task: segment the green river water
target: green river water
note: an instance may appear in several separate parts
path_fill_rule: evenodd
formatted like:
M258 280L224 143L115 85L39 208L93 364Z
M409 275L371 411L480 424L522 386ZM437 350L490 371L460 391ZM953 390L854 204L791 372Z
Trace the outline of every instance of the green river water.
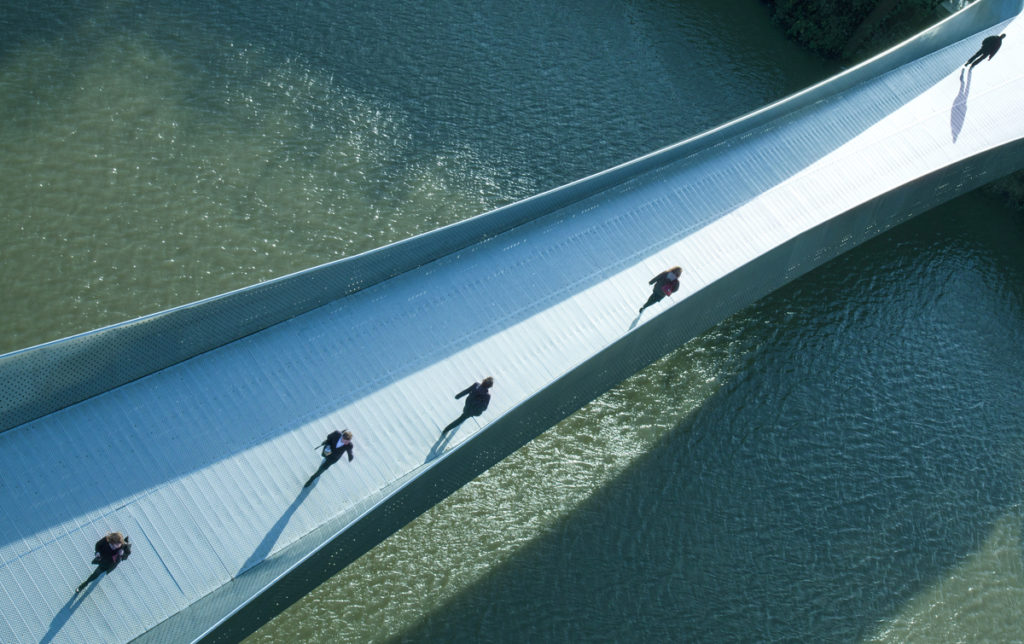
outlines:
M1022 533L1024 306L1024 220L981 195L966 195L856 249L725 321L576 413L438 505L255 632L250 642L477 641L897 642L1024 641L1024 543ZM470 1L246 2L46 1L5 6L0 13L0 353L120 321L353 254L495 208L677 142L838 72L785 41L758 0L570 0L563 3Z

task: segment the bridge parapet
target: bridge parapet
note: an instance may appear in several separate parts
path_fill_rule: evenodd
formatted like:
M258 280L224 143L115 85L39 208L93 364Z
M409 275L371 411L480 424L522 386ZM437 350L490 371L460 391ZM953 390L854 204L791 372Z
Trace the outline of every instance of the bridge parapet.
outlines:
M630 374L779 286L895 224L1021 166L1024 125L1018 115L1024 83L1021 55L1008 49L975 73L967 124L953 142L949 122L957 113L957 70L988 30L1004 29L1024 43L1024 30L1014 22L1021 2L982 1L899 48L813 88L693 139L531 199L383 249L172 311L2 358L0 384L11 392L20 359L68 368L66 391L103 390L74 406L50 397L48 414L23 402L47 397L47 372L25 361L41 375L9 409L30 418L0 435L0 464L9 483L0 499L0 510L12 520L0 525L0 641L86 641L235 639L258 614L271 615L458 487ZM109 529L126 530L137 544L130 568L106 581L74 611L62 606L67 592L89 571L80 558L82 546ZM441 439L438 431L459 409L450 395L487 373L498 379L488 414ZM356 429L356 461L335 466L312 489L300 487L317 463L310 448L330 430ZM685 268L680 292L637 317L650 276L675 263ZM40 447L70 441L82 448L56 472L40 470L30 455ZM112 622L101 617L110 592L136 597ZM146 366L138 373L123 371L121 362L135 356ZM120 439L112 447L94 439L109 432Z

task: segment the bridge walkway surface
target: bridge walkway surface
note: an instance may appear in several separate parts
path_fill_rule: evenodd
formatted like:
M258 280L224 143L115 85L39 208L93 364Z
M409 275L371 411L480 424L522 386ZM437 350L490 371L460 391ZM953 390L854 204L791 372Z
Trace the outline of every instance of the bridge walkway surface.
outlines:
M1024 25L1015 19L1021 3L984 1L899 48L766 111L584 182L600 187L491 236L221 346L11 427L0 438L0 642L61 642L186 641L223 636L224 620L273 586L293 584L285 603L316 583L313 569L336 570L526 441L639 368L777 287L863 241L953 196L1020 167L1024 96ZM79 596L72 591L91 571L92 543L114 529L130 536L135 546L132 558ZM489 374L495 378L491 408L443 438L439 431L462 411L453 394ZM353 429L356 460L336 464L308 489L302 485L321 462L315 447L329 431ZM675 264L684 268L679 292L637 315L652 276ZM1007 33L1000 54L961 77L961 66L987 34ZM0 384L11 393L0 357Z

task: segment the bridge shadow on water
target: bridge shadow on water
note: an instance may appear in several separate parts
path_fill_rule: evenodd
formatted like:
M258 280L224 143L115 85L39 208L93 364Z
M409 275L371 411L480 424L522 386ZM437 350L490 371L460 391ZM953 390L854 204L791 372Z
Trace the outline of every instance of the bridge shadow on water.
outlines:
M444 615L430 615L408 635L439 640L487 628L501 606L500 622L528 625L527 630L489 629L493 637L524 640L532 627L542 635L625 640L661 637L685 628L717 642L762 633L765 638L833 639L865 633L873 618L891 612L895 603L935 576L975 545L973 526L990 520L1006 499L957 509L957 521L947 525L943 501L955 486L961 496L994 486L1003 470L977 467L978 479L968 482L929 478L899 480L901 493L878 499L876 462L887 462L887 449L827 452L832 477L821 477L815 462L786 460L808 445L805 433L756 430L758 418L734 412L741 401L758 399L749 380L740 380L711 400L615 482L596 494L584 508L453 602ZM649 222L656 234L627 246L599 236L616 228L581 218L565 242L596 250L545 274L545 295L506 286L522 280L516 269L479 275L480 292L500 294L481 304L482 314L453 317L451 303L422 304L421 292L435 265L410 280L395 280L372 293L361 292L346 300L372 313L346 328L355 336L383 320L399 329L388 356L398 367L354 390L328 390L314 369L294 377L291 408L282 403L275 384L238 372L232 385L247 394L247 418L270 419L256 427L245 421L211 425L189 435L189 451L175 463L140 452L141 466L115 492L97 484L98 493L76 499L76 513L111 504L111 496L147 490L230 457L437 362L578 293L581 284L588 285L660 250L698 227L723 216L799 172L938 82L950 69L899 73L891 82L900 92L843 113L842 99L821 107L820 115L845 127L826 138L799 135L795 118L771 125L767 147L786 140L784 166L758 175L744 174L735 163L742 146L716 151L720 182L713 184L708 171L679 161L676 187L690 189L697 205L719 184L732 188L715 196L715 207L675 226L686 214L666 208ZM67 520L67 505L56 498L19 517L21 534L41 532ZM295 498L241 566L240 572L266 558L305 498L305 490ZM426 350L412 330L446 328L450 342ZM72 599L56 615L44 640L54 638L79 605ZM188 403L204 408L218 408L218 393L196 389ZM921 529L944 536L933 549L917 548L915 538ZM178 436L181 429L156 426L147 435L151 443ZM308 346L329 353L336 347L323 338L310 336ZM301 355L284 364L286 376L304 370ZM981 458L983 445L966 445L962 459ZM815 494L793 494L809 481L815 483ZM844 443L838 429L833 442L812 443L810 447ZM645 284L637 284L638 306L647 295ZM549 217L571 220L581 213L577 210ZM497 239L493 250L514 257ZM4 531L0 544L21 537ZM925 455L942 443L925 441ZM863 546L882 540L881 549Z
M872 636L879 623L975 549L986 531L1014 502L1005 483L1007 469L990 469L992 443L962 440L958 472L922 472L914 467L948 460L940 439L919 443L920 436L895 447L865 436L810 435L785 427L756 427L750 413L734 414L756 377L732 385L683 422L657 447L552 530L399 637L402 642L458 641L470 633L486 633L489 641L853 641ZM951 506L950 499L984 501Z
M799 320L784 335L752 341L753 361L615 480L593 494L587 502L449 602L394 639L404 642L457 641L475 633L490 641L696 641L863 641L920 592L933 587L985 541L990 529L1018 507L1023 471L1016 458L1021 446L1014 391L1018 383L991 378L978 387L949 373L985 373L990 360L1016 360L1019 348L1000 358L982 334L963 333L962 344L935 351L934 337L913 327L924 318L970 330L975 311L948 309L947 269L976 263L969 250L960 258L934 258L934 220L910 223L889 242L870 243L880 264L864 271L864 250L846 255L819 270L814 279L799 280L758 304L757 320L783 320L791 310L829 322L809 334ZM931 280L923 289L902 285L896 267ZM894 320L877 315L880 299L907 317ZM854 299L868 304L836 312L836 303ZM892 385L932 378L917 388ZM919 306L903 306L905 297L920 298ZM755 320L748 333L759 334Z

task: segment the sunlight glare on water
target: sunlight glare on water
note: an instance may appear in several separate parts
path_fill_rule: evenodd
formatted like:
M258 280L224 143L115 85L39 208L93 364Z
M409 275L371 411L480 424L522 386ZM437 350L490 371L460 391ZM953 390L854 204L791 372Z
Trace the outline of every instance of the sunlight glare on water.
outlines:
M586 406L404 528L254 633L251 642L474 641L1022 641L1021 502L1024 335L1024 222L982 196L970 195L929 213L837 259L724 322ZM785 41L758 0L663 2L510 3L481 0L347 2L48 1L11 6L0 18L0 290L0 352L20 348L220 293L414 235L597 172L724 122L836 72Z

